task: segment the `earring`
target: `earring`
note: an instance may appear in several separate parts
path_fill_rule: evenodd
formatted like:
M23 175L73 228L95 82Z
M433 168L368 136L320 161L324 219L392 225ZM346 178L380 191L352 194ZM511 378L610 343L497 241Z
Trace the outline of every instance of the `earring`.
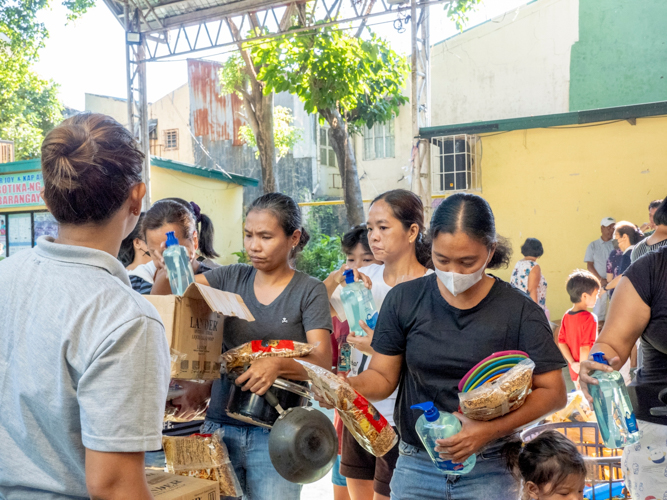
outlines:
M134 209L132 213L134 214L132 215L138 216L140 213L140 211L136 209Z

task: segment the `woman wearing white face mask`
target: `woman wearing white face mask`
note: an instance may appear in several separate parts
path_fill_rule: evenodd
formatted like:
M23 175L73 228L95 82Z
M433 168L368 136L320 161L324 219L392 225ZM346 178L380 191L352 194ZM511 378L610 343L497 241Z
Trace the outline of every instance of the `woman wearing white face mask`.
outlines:
M400 455L391 484L391 498L405 500L450 498L456 500L491 498L501 500L518 498L519 485L504 465L500 451L506 438L519 428L563 406L566 402L566 392L561 370L565 363L553 339L546 317L537 304L507 283L483 271L508 264L511 250L496 233L493 214L487 202L477 195L456 194L444 200L435 213L431 222L432 254L436 274L399 285L388 293L379 317L372 343L375 353L368 369L358 376L348 379L355 389L372 401L384 399L399 386L395 417L401 439L399 446ZM470 368L489 355L503 350L523 350L535 363L532 391L522 408L489 422L473 421L458 413L458 382ZM443 459L461 463L473 454L477 455L476 465L467 475L449 476L442 473L432 463L415 430L415 422L422 413L409 409L413 405L433 400L439 410L454 413L462 424L461 432L446 440L438 440L436 449Z

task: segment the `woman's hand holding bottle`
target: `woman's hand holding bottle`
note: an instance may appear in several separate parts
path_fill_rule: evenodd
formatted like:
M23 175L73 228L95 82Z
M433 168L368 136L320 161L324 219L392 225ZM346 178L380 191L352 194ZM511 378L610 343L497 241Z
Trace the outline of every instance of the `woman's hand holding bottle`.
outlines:
M487 422L472 420L460 413L454 411L453 415L457 417L461 423L461 430L456 434L449 438L436 440L437 445L435 449L443 460L450 460L456 463L462 463L472 455L476 453L487 444L495 438L494 424L493 421Z
M375 352L371 346L372 338L373 340L374 330L369 327L368 326L365 321L361 320L359 324L366 334L366 336L356 336L352 331L347 337L347 342L352 346L363 353L369 355L375 354Z
M592 355L590 355L588 359L580 361L579 376L579 380L581 389L589 403L592 404L593 400L587 385L597 385L599 384L598 380L591 376L590 373L597 370L605 372L611 372L615 369L620 369L620 359L617 355L609 360L609 365L604 364L593 361Z

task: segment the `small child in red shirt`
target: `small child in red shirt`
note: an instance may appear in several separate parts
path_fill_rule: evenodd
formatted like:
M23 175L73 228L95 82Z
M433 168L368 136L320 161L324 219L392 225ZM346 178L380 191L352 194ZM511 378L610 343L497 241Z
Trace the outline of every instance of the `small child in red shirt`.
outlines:
M598 326L597 317L587 310L595 307L600 288L600 281L589 271L577 270L569 276L566 289L574 306L566 312L562 320L558 340L559 349L567 361L571 377L578 390L581 389L578 382L579 366L580 359L588 359L590 349L595 342L597 337Z

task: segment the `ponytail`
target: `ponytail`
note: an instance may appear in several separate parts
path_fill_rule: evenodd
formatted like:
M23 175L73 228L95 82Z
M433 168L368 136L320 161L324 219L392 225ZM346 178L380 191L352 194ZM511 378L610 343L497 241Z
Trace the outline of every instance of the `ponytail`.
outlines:
M429 236L423 233L420 233L415 242L415 247L416 257L419 263L425 267L430 269L434 268L432 260L432 256L431 241Z
M199 217L199 228L198 232L199 236L199 251L201 255L212 260L220 255L213 249L214 235L214 227L210 218L202 212Z

